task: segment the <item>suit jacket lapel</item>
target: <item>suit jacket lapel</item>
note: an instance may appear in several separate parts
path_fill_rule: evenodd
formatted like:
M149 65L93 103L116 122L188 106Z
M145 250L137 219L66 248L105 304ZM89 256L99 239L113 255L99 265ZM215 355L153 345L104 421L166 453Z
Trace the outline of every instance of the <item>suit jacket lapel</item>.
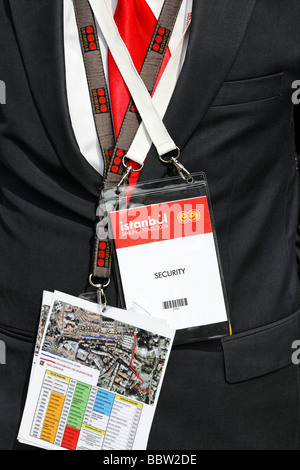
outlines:
M183 150L187 142L201 122L223 83L236 56L252 14L256 0L247 0L242 2L238 0L193 0L193 12L188 49L185 62L166 114L164 121L169 132L180 149ZM148 156L139 181L161 177L167 173L167 168L159 160L153 147ZM181 159L184 164L184 154Z
M63 0L46 0L33 2L26 0L10 0L10 4L17 38L31 90L34 99L47 133L61 161L69 173L88 190L94 194L101 181L99 174L92 168L80 152L74 135L69 113L67 98L64 55L63 26Z

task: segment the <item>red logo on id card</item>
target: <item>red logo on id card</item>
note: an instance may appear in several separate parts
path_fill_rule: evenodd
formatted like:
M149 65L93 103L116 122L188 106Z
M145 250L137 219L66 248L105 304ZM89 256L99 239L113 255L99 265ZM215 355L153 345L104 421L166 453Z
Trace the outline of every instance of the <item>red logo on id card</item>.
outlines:
M207 199L206 197L198 197L189 199L145 206L136 207L111 213L111 219L116 248L122 248L165 240L187 237L212 232L212 228Z

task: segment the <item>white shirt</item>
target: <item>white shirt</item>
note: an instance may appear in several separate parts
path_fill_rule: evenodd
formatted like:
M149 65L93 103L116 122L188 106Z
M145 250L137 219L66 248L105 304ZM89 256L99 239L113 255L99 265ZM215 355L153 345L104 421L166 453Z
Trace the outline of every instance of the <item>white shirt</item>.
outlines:
M73 0L64 0L64 39L67 95L70 116L73 129L80 151L94 169L102 175L104 167L103 158L97 135L93 116L83 59L80 44L74 8L73 4ZM174 51L181 38L185 28L187 21L191 14L187 5L187 0L183 0L182 4L169 45L170 52ZM107 62L108 48L100 29L96 21L105 74L107 80ZM146 0L156 18L159 17L164 0ZM113 14L116 8L118 0L109 0L108 3L111 7ZM181 67L184 60L186 49L186 44L182 56Z

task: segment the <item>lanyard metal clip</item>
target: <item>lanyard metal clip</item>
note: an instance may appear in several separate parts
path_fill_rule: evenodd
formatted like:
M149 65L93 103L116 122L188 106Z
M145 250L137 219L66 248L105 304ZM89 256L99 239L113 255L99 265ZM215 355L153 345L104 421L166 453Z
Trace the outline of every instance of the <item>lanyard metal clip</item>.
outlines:
M116 193L119 194L120 192L120 187L124 184L126 184L128 180L130 175L133 170L132 166L128 166L126 170L126 171L117 185L116 189Z
M126 155L124 155L123 158L122 162L123 166L126 170L124 174L121 179L117 185L116 189L116 193L119 194L120 192L120 187L125 184L126 184L132 172L139 172L143 169L144 165L145 164L141 164L140 168L136 169L135 169L130 165L128 166L125 161Z
M98 305L99 303L102 307L102 308L103 313L106 309L107 305L107 297L104 290L110 283L110 279L104 284L97 283L97 284L93 282L93 277L92 273L89 277L89 282L91 286L97 289L97 297Z
M164 159L163 156L159 156L159 158L163 163L168 164L173 164L178 172L178 174L187 182L191 184L194 180L192 176L188 170L178 161L180 156L180 150L177 146L176 148L176 156L172 156L168 159Z
M99 304L103 307L102 311L104 312L106 308L107 304L107 297L104 291L103 286L102 286L97 289L97 298L98 304Z
M179 162L177 158L173 157L170 159L170 163L172 163L175 167L182 178L189 183L191 183L194 181L192 176L188 170Z

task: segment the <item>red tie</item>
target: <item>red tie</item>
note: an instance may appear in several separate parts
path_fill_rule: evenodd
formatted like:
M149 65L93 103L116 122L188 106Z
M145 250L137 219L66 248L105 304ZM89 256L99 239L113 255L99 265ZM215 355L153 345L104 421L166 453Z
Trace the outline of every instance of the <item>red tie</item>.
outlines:
M118 0L118 2L114 17L115 22L118 28L120 35L127 47L137 71L140 72L142 66L151 40L157 24L157 21L152 11L145 0ZM108 62L109 82L112 112L116 137L118 136L130 99L130 94L126 85L112 57L110 52L108 52ZM171 55L169 49L167 49L157 80L154 89L157 85ZM128 197L139 177L139 172L132 172L129 178L130 190L127 190ZM139 168L139 165L134 162L129 163L134 168Z
M136 69L139 73L142 66L152 37L157 23L155 16L145 0L119 0L117 6L114 17L117 26L120 34L131 56ZM116 136L118 136L123 119L130 100L130 94L124 81L109 51L108 58L109 84L110 90L112 111ZM163 71L170 56L168 49L158 78L158 81Z

